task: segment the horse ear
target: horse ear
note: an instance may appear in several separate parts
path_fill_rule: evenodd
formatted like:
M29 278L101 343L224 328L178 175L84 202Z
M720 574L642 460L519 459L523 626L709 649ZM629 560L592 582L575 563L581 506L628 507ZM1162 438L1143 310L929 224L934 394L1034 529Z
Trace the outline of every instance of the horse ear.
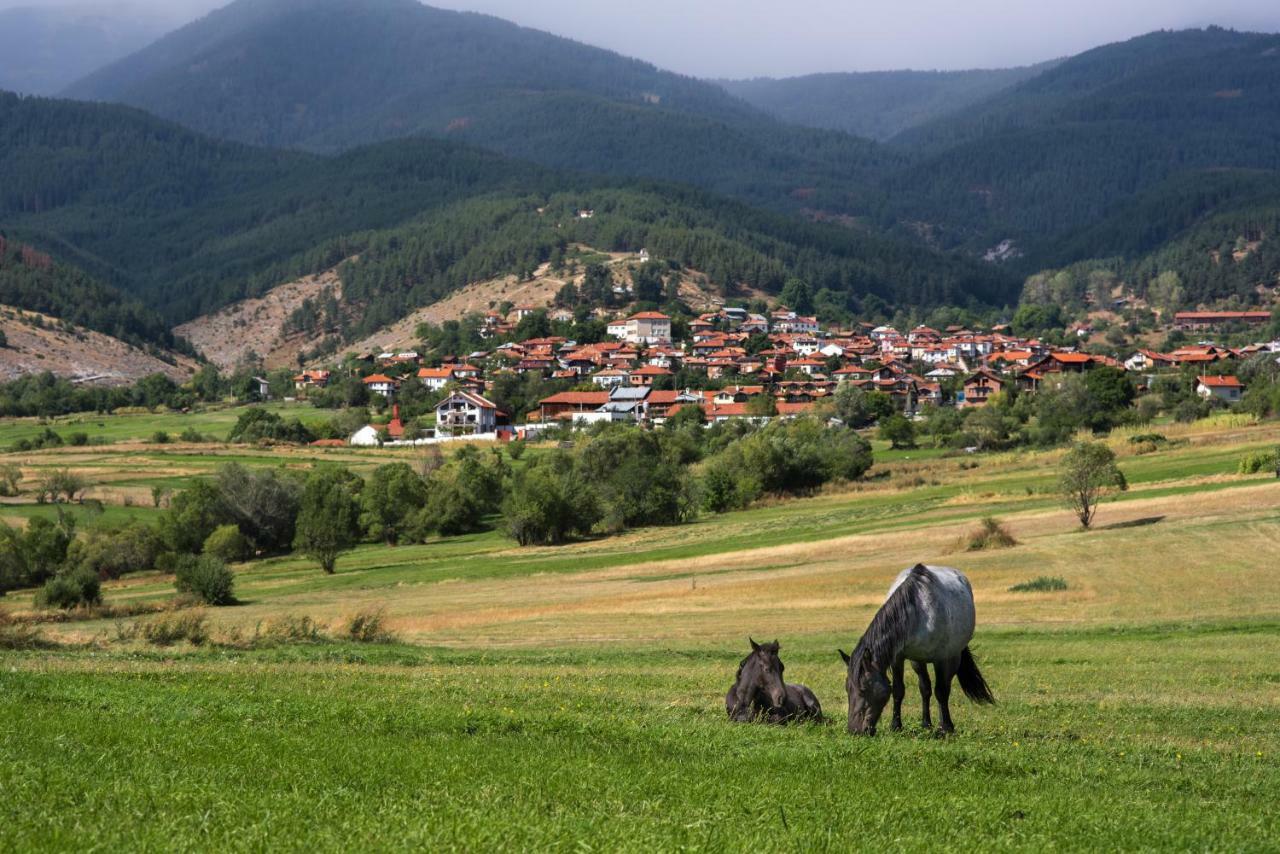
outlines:
M749 637L749 641L753 651L759 651L760 647L753 639Z
M846 653L841 649L837 650L842 659L847 666L850 662L850 655Z

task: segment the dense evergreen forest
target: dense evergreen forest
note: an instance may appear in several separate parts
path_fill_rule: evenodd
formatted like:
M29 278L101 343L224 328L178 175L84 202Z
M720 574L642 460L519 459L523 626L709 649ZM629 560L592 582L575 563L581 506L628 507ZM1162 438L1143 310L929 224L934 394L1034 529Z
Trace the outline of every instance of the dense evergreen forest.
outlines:
M326 269L360 253L364 261L350 267L349 297L367 307L360 325L391 320L470 281L528 269L573 239L603 248L642 249L704 271L718 284L776 291L789 275L803 275L846 311L873 294L885 305L1009 304L1018 286L1005 271L860 231L762 211L710 193L681 186L557 172L451 142L417 138L381 143L331 156L263 149L215 141L129 108L0 95L0 222L16 237L67 260L179 320L260 292L291 277ZM579 222L576 207L595 207L599 216Z
M156 313L135 300L71 267L53 261L51 257L32 248L8 239L0 232L0 304L42 313L112 336L143 348L149 345L190 352L183 342L175 341L167 323Z
M1211 29L1161 32L1082 53L972 109L901 134L894 145L913 156L913 164L888 177L883 186L893 200L893 216L911 216L943 224L933 236L947 242L981 249L1002 238L1018 238L1032 259L1041 260L1060 255L1058 240L1107 218L1121 205L1139 205L1158 214L1158 204L1140 200L1146 192L1166 196L1192 177L1229 169L1276 170L1280 165L1280 36Z

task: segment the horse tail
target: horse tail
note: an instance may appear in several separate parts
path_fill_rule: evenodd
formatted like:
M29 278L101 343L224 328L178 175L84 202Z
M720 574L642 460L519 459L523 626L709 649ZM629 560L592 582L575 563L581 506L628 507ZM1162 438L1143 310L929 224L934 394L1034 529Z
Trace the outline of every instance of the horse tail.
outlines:
M994 697L979 669L968 647L965 647L961 654L957 675L960 686L966 696L973 702L992 704L996 702Z

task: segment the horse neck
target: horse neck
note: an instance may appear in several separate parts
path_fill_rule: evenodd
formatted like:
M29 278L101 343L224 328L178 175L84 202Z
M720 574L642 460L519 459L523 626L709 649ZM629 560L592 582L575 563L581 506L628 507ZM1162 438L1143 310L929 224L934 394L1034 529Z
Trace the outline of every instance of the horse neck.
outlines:
M869 652L869 660L882 672L886 672L895 664L902 653L919 617L916 584L909 582L898 587L877 613L861 641L856 654L860 655L864 652Z
M763 705L769 705L768 699L758 684L758 675L762 666L757 657L752 655L742 662L739 668L735 689L740 703L752 704L756 702L758 698Z

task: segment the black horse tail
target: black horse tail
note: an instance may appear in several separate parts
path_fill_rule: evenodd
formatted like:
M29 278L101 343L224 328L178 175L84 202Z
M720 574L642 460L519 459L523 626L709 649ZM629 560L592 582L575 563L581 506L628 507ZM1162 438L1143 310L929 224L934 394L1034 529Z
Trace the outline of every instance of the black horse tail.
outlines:
M968 647L961 652L959 668L957 674L960 686L966 696L973 702L992 704L996 702Z

